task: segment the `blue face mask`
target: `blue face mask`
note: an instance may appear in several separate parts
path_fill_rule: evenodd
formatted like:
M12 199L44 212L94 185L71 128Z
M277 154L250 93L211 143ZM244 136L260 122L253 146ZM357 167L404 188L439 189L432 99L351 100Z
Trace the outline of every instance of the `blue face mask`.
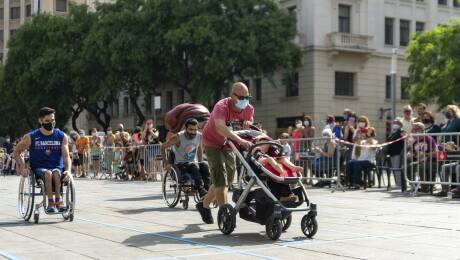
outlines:
M245 99L241 100L238 99L235 105L238 109L242 110L246 108L249 104L249 100Z

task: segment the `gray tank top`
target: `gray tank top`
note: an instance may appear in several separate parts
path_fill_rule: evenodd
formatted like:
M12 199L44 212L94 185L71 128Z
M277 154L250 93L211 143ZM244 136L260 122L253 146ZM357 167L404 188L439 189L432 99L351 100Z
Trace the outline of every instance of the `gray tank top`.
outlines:
M198 147L200 146L201 142L201 133L197 133L197 135L192 139L188 139L185 135L184 131L182 131L177 134L177 136L179 139L180 143L179 147L174 146L175 160L176 163L193 162L198 162L197 155Z

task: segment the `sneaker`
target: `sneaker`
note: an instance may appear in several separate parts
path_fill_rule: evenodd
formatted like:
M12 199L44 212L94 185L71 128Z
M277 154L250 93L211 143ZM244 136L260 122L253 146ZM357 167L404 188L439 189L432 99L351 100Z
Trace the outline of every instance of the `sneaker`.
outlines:
M59 212L61 213L66 211L67 209L67 207L63 204L62 200L61 202L56 202L56 207L58 211Z
M56 213L56 208L54 206L50 205L48 205L48 207L46 209L46 213Z
M214 220L212 216L211 211L209 208L204 208L203 206L203 202L200 202L196 204L196 208L199 212L201 216L204 223L209 224L213 224L214 222Z

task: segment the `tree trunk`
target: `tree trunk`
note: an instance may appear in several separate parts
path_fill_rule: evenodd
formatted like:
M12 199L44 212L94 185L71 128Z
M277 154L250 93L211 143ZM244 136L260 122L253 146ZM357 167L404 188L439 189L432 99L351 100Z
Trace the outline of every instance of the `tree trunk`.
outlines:
M145 120L145 116L139 106L137 102L137 97L133 96L130 96L130 100L134 107L135 111L137 115L137 123L135 123L139 126L141 126Z
M77 122L76 122L79 117L80 113L81 114L82 110L79 105L76 109L73 109L72 107L72 128L76 131L77 131L78 133L79 129L77 125Z
M87 111L91 113L96 119L97 123L101 126L104 131L110 126L111 117L110 114L107 113L107 108L108 106L106 101L103 101L103 105L101 108L98 103L94 106L91 106L87 108ZM104 117L102 118L101 119L101 114Z

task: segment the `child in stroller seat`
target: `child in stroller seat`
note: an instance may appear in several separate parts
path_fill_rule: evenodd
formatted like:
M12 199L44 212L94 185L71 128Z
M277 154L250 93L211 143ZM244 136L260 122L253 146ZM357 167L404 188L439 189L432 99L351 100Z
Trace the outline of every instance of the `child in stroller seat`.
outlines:
M300 177L303 171L303 167L297 166L292 163L283 153L278 151L278 148L272 146L268 144L266 145L261 145L254 149L253 154L254 158L264 167L269 171L278 176L283 177ZM269 178L267 182L268 187L272 192L275 197L280 200L281 203L287 203L294 202L298 199L293 193L289 185L277 182ZM270 141L270 139L266 137L262 137L255 140L256 144L268 141Z

